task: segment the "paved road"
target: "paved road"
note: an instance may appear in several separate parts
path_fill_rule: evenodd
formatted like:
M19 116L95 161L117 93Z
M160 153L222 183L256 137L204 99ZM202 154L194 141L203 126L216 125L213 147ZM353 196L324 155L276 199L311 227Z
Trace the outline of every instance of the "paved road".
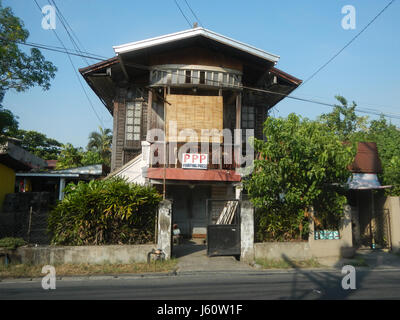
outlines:
M184 274L173 276L168 276L137 278L130 277L100 280L58 280L56 289L48 291L42 289L40 281L30 281L0 282L0 299L149 299L204 300L283 299L400 299L400 270L363 271L359 269L356 274L357 284L357 290L343 290L341 286L342 275L340 271L330 272L300 270L295 272L256 272L204 273Z

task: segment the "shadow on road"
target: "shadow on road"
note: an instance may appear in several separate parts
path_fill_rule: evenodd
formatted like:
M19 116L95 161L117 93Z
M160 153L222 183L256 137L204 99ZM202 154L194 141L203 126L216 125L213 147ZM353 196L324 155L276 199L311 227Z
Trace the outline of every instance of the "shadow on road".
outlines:
M330 272L312 272L304 270L298 267L293 261L283 254L281 258L297 271L293 273L293 277L289 299L299 300L304 299L308 299L310 294L313 294L314 299L316 294L318 299L326 299L330 300L337 299L345 299L349 297L357 290L361 289L366 276L369 274L370 270L363 270L363 272L356 272L356 290L349 289L346 290L342 288L342 279L347 275L341 273L341 268L344 264L340 261L336 262L335 266L338 270L337 274ZM313 291L305 290L301 285L302 279L300 278L306 279L316 285L312 290Z

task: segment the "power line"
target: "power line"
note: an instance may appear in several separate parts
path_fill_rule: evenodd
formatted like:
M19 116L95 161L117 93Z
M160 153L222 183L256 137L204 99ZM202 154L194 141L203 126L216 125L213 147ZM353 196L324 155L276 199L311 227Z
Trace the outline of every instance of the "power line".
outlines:
M77 52L82 53L78 45L75 41L74 37L71 34L73 32L72 28L71 28L66 19L59 8L58 7L54 0L48 0L48 3L56 8L56 14L64 28L73 46L77 51ZM89 64L89 63L86 58L82 57L82 59L88 66ZM71 31L71 33L70 33L69 28ZM77 39L76 35L75 36Z
M335 107L335 104L322 102L316 100L303 98L295 96L282 93L275 92L259 88L255 88L246 86L240 86L240 88L255 91L278 95L299 101L308 102L325 106L331 107ZM13 41L0 37L0 39L11 42L43 49L63 53L69 55L82 56L82 55L65 50L54 49L54 47L48 45L40 44L25 43L17 41ZM357 112L376 115L382 115L386 117L391 118L400 119L400 114L393 113L381 112L377 109L365 108L356 108ZM168 70L158 69L152 69L148 66L138 64L124 63L128 66L134 67L139 69L148 70L155 70L160 71L167 74L172 74L172 72ZM101 59L97 57L85 55L85 57L92 59L104 61L106 59ZM206 80L210 82L219 83L219 80ZM194 79L200 79L200 77L191 77Z
M87 51L86 50L83 44L82 44L72 28L69 24L67 20L62 14L61 9L60 11L55 2L55 0L52 0L52 1L54 4L56 8L60 13L60 14L64 19L65 22L69 28L72 34L75 38L79 44L83 49L83 50Z
M84 87L79 75L78 74L76 70L76 68L69 53L67 53L68 58L70 62L74 72L83 91L91 107L97 118L102 126L103 127L105 127L103 122L96 111ZM60 38L55 30L56 29L51 29L66 52L67 50L63 42ZM35 3L44 18L45 16L42 11L42 10L37 1L38 0L34 0Z
M188 2L186 1L188 0L184 0L186 4L190 10L192 14L197 21L201 26L201 27L205 28L204 27L200 20L196 14L192 9Z
M77 51L73 49L65 49L61 47L44 44L40 44L32 42L25 42L14 40L7 39L3 37L0 37L0 40L7 42L11 42L26 46L42 49L50 51L58 52L67 54L82 57L84 57L95 60L103 61L108 59L108 57L86 52L83 52L83 54L76 53Z
M188 24L191 29L192 27L192 25L189 20L183 12L180 6L176 0L174 0L175 3L182 15L184 17Z
M245 86L242 86L243 89L246 89L255 91L262 92L279 95L283 96L287 98L305 102L308 102L325 106L331 107L335 107L337 105L330 103L328 103L312 99L308 99L282 93L274 92L267 90L256 88L249 87ZM385 113L383 113L378 110L374 109L358 108L356 106L355 111L368 114L379 115L383 115L390 118L400 119L400 114L390 113L391 114Z
M378 110L375 108L380 108L393 109L391 110L396 109L396 107L392 105L382 104L377 105L376 103L371 103L359 100L357 100L357 104L361 104L361 105L365 106L365 109L371 108L373 110ZM302 93L304 94L302 94L303 97L307 97L319 99L323 100L330 99L331 97L311 95ZM351 100L353 101L356 100L351 97L346 97L346 98L349 102ZM386 112L389 113L391 112Z
M331 62L338 56L348 47L369 27L390 5L392 5L395 0L391 0L371 21L354 37L340 50L331 58L324 64L318 69L308 78L299 86L301 86L308 82L309 81L313 78Z
M333 107L337 106L335 104L329 103L324 102L313 99L308 99L299 97L284 93L274 92L269 90L258 88L251 87L242 85L238 88L259 92L262 92L272 94L279 95L287 98L305 102L308 102L325 106ZM392 113L384 113L379 110L375 109L367 108L359 108L354 109L357 111L363 113L377 115L383 115L390 118L400 119L400 114ZM134 67L139 69L148 70L160 71L166 74L173 75L173 73L169 70L160 69L156 68L151 68L148 66L137 64L125 63L125 65ZM210 82L220 84L218 80L207 79L207 82ZM200 77L191 76L192 79L200 79Z

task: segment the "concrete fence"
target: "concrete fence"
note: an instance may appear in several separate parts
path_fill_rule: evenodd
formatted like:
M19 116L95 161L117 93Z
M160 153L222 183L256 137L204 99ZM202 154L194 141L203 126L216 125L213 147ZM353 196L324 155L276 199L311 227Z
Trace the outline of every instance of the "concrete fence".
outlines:
M101 264L105 263L118 264L116 263L124 264L147 261L147 255L152 249L156 249L156 244L145 244L143 245L110 245L88 246L49 246L27 247L20 247L11 255L11 261L15 260L19 263L37 265L48 264L52 265L61 264Z
M308 241L300 242L276 242L254 243L254 258L258 259L262 258L276 260L286 258L296 260L304 260L314 258L318 260L333 262L342 258L350 258L354 256L355 250L353 247L352 238L351 210L350 206L345 206L344 212L344 216L339 229L340 239L324 240L315 240L314 235L315 231L315 227L313 219L311 219L310 228L310 233Z
M311 248L309 243L305 241L306 242L271 242L255 243L254 246L255 259L259 259L280 260L284 257L295 260L304 260L312 258Z

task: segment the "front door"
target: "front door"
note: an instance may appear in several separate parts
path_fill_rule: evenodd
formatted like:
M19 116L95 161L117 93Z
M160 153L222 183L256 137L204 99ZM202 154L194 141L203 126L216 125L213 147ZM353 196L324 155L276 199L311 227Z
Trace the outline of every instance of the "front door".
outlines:
M168 186L168 194L173 200L173 224L177 224L182 234L186 237L205 237L207 228L206 208L206 200L210 195L210 186L203 186L197 185L195 186Z

